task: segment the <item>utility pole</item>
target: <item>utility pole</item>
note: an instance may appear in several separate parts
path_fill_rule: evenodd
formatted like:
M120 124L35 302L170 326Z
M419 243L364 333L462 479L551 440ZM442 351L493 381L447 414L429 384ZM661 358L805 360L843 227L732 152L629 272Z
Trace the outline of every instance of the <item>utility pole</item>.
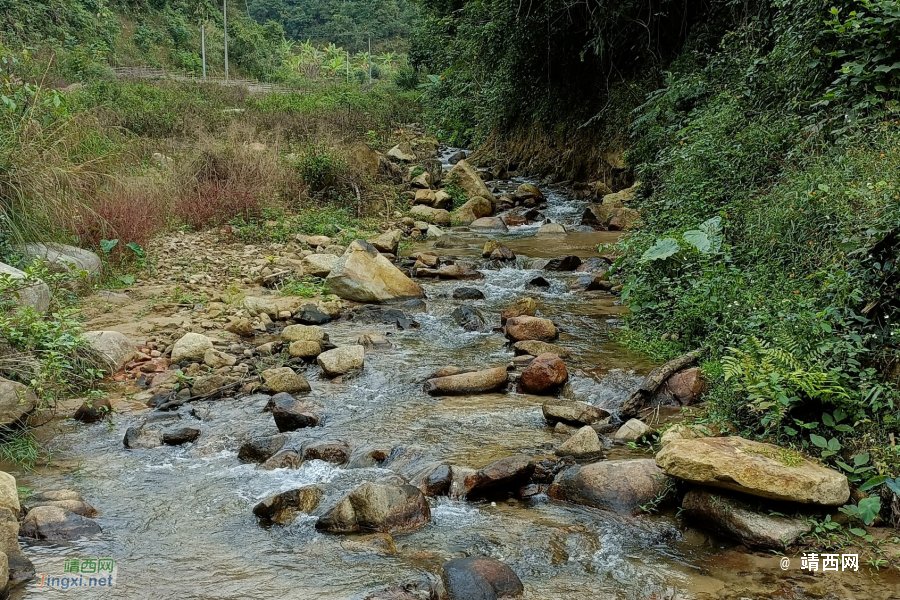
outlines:
M371 86L372 83L372 53L371 36L371 32L368 32L368 81Z
M205 81L207 78L207 73L206 50L205 27L205 20L201 25L201 35L202 53L203 73L203 77Z
M227 9L227 0L223 0L223 10L224 32L224 43L225 65L225 80L228 81L229 77L229 66L228 43Z

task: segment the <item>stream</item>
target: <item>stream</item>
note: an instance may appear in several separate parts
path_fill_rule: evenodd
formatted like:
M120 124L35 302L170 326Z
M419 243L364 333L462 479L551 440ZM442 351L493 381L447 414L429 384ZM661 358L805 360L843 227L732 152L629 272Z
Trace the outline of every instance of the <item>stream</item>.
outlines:
M22 548L40 573L62 574L63 558L113 557L118 575L114 589L36 590L34 581L13 592L13 598L94 598L234 600L283 598L333 600L360 599L387 586L428 579L445 560L466 555L487 555L507 562L523 580L526 598L540 600L726 597L739 588L752 598L779 574L777 557L734 551L734 544L684 526L673 513L634 517L548 500L545 495L523 501L472 502L432 497L432 522L419 532L395 537L396 552L355 544L353 536L327 535L314 530L315 518L360 483L393 474L381 468L346 468L311 460L298 469L267 470L237 461L238 446L249 437L277 433L270 414L261 412L268 398L258 395L238 399L195 403L163 416L203 430L196 444L129 452L121 443L127 429L147 419L148 409L117 414L107 426L58 422L53 463L33 473L17 473L19 485L42 490L74 488L98 509L102 535L65 544L25 541ZM525 225L504 234L477 234L461 229L452 232L467 247L434 250L432 240L416 244L411 253L429 250L442 256L479 259L485 239L500 239L520 256L514 266L485 270L482 281L417 280L426 290L427 312L411 313L419 327L402 331L388 325L368 325L342 319L324 326L335 345L352 344L362 332L387 334L393 348L368 352L363 373L335 384L319 377L315 366L308 369L313 399L325 408L325 425L292 433L299 440L341 439L353 445L418 445L437 460L477 468L516 452L548 458L563 439L542 419L542 398L514 393L437 398L424 394L421 383L441 367L483 368L508 365L513 355L500 332L465 332L449 315L461 302L451 298L456 287L478 287L487 298L472 302L492 325L499 325L499 312L525 293L539 300L539 314L553 320L562 331L558 344L572 348L566 396L615 411L653 365L609 339L624 310L617 297L604 292L576 292L569 289L577 274L529 270L527 259L571 254L595 257L597 245L616 241L618 232L573 231L566 235L536 236L537 226ZM288 526L261 527L250 509L267 495L310 484L322 484L327 491L314 515L301 516ZM525 182L537 184L549 199L545 215L576 230L584 204L563 188L527 179L487 183L508 191ZM524 290L527 282L540 274L552 283L548 290ZM619 446L607 456L645 458L649 455Z

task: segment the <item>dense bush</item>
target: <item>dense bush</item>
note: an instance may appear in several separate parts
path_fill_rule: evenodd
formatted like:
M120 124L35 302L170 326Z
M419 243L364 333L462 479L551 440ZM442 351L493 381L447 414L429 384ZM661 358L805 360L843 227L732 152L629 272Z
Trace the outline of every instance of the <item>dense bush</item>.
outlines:
M639 195L646 228L626 242L624 297L633 312L625 339L663 358L701 346L709 351L708 371L715 381L710 403L715 415L741 425L747 433L763 435L820 452L817 440L833 438L847 451L871 449L880 469L894 470L900 458L885 441L889 433L899 431L900 300L897 296L900 219L900 116L890 88L896 80L890 69L875 70L873 49L900 44L900 30L874 35L863 26L851 30L835 24L844 18L864 19L863 14L849 15L849 8L890 11L893 2L843 2L834 14L820 6L776 1L767 12L733 24L716 48L674 61L666 83L640 109L632 126L634 147L628 157L642 182Z

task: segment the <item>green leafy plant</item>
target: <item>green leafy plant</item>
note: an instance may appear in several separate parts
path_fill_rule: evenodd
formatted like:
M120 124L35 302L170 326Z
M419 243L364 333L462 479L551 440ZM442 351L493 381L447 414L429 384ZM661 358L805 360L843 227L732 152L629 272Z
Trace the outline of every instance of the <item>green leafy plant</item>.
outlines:
M881 509L881 502L879 497L875 496L871 496L860 500L856 505L846 505L839 508L841 512L861 521L867 526L872 525L879 514Z

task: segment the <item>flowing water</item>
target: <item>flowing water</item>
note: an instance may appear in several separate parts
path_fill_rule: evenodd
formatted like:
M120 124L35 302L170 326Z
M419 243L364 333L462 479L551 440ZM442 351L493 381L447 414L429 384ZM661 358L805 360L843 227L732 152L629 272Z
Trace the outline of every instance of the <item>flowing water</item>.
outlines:
M39 573L61 574L65 557L112 557L118 566L115 589L46 590L28 586L15 592L18 598L97 598L225 600L278 598L336 600L359 598L382 587L428 578L446 560L464 555L488 555L507 561L525 582L526 598L548 600L583 598L690 598L733 588L741 569L776 571L776 559L736 553L727 545L681 525L673 516L627 516L546 500L473 503L441 497L432 500L433 520L424 530L396 538L396 554L358 548L351 537L320 534L314 528L315 516L301 516L289 526L260 527L250 509L269 494L309 484L323 484L327 491L316 513L321 513L359 483L390 474L379 468L347 469L312 460L298 469L265 470L236 460L237 448L246 438L276 432L270 413L262 413L265 396L194 404L171 416L202 430L200 439L191 446L128 452L121 444L125 431L148 417L147 409L117 415L110 426L63 424L54 442L61 451L51 467L19 476L20 485L41 489L75 488L98 509L103 535L69 544L26 543L25 550ZM473 302L493 324L499 324L499 311L524 292L525 283L536 275L521 258L515 267L484 271L485 280L470 282L426 282L427 312L413 314L420 327L402 331L383 325L365 325L342 320L325 326L335 344L353 343L359 334L372 331L388 334L394 348L368 353L363 374L338 384L320 379L310 367L313 398L325 407L325 426L293 433L300 440L341 439L358 445L416 444L441 461L476 468L515 452L546 458L561 440L542 420L540 398L511 393L435 399L422 392L422 382L441 366L483 367L507 365L513 355L499 332L467 333L454 323L449 313L461 302L450 299L453 289L463 285L481 288L487 298ZM615 410L651 366L608 339L623 310L616 298L601 292L571 292L568 285L576 275L540 272L553 283L547 292L527 292L540 300L540 313L556 321L562 331L559 343L571 347L569 396ZM577 232L564 236L534 237L535 226L522 226L501 237L521 256L595 255L597 244L614 241L615 233ZM541 185L550 200L546 214L555 221L575 226L582 206L564 190ZM445 255L478 256L486 236L459 231L469 247L437 251Z

